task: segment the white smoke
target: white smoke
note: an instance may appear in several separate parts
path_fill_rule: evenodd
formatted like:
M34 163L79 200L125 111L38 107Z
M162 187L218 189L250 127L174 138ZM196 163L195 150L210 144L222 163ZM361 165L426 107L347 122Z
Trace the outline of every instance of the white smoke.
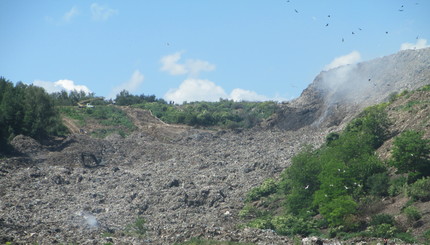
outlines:
M98 228L99 226L99 224L96 217L93 215L87 212L80 212L82 211L78 212L75 214L83 218L86 226L88 226L90 228Z

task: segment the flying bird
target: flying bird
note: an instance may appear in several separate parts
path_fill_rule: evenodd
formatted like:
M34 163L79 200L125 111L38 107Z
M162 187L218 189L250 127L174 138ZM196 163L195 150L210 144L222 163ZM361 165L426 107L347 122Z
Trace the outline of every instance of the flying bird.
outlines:
M325 27L329 26L329 24L328 22L325 26L327 26Z
M352 32L353 35L356 33Z
M307 189L309 188L309 185L308 185L304 188Z
M297 9L294 9L296 13L299 13Z
M332 17L330 16L332 15L328 15L328 18Z
M384 32L387 34L388 34L388 31Z
M344 38L342 38L342 42L344 42Z
M362 29L360 28L357 29L360 31L362 31Z

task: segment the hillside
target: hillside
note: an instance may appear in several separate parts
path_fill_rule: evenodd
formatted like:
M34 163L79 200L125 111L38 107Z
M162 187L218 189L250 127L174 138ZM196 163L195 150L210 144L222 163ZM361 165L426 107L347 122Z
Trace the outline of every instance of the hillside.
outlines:
M290 102L282 104L282 113L278 114L271 122L272 125L285 130L295 130L307 125L329 127L343 125L356 115L363 109L368 106L387 101L390 94L400 92L406 90L412 90L417 89L427 84L430 76L430 48L415 50L407 50L401 51L395 54L356 64L339 67L328 71L321 72L308 87L302 93L300 97Z
M386 109L390 119L393 123L390 127L390 137L377 151L382 159L389 159L394 137L407 129L423 130L427 139L430 135L430 91L419 91L412 93L404 93L394 98L392 92L401 93L404 89L413 90L430 83L429 65L430 49L403 51L393 55L348 67L343 67L321 73L297 100L281 105L283 110L257 127L249 129L207 129L163 123L148 112L139 108L117 107L128 120L121 122L119 130L105 137L90 134L99 129L115 128L112 121L106 121L103 125L91 119L85 124L78 118L65 118L73 133L65 138L59 138L42 144L29 137L18 135L11 143L19 155L0 159L0 242L18 244L38 243L43 244L61 243L94 244L172 244L198 237L219 240L247 242L258 244L292 244L294 239L278 235L272 231L241 227L245 221L239 217L249 191L269 178L277 178L283 170L290 166L292 157L303 149L304 143L319 147L325 143L327 134L339 131L365 107L391 99L393 101ZM381 209L376 212L401 216L401 209L409 198L401 196L381 200ZM413 230L417 235L429 229L430 217L428 201L415 204L422 214L420 226ZM333 76L341 71L353 68L341 83L333 85ZM353 83L351 76L365 82L376 82L372 85L348 87ZM146 236L141 225L145 219Z

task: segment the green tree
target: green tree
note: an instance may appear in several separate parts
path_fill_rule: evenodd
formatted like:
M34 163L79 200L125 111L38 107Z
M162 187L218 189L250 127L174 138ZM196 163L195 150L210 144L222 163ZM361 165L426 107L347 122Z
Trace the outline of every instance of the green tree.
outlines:
M323 216L329 223L332 226L336 226L343 225L345 221L345 218L352 214L356 213L357 204L350 195L343 195L345 196L340 196L328 202L322 204L319 209L320 212Z
M287 196L286 201L286 205L287 209L290 213L297 214L309 211L312 209L313 194L320 188L320 183L318 176L321 170L321 166L316 154L311 147L306 147L303 151L293 157L291 166L286 171L281 182L286 180L289 184L283 185L290 188L290 192Z
M420 177L430 175L430 140L422 138L423 132L410 131L406 131L394 139L393 146L391 164L397 168L398 173L408 173L410 182L415 180Z

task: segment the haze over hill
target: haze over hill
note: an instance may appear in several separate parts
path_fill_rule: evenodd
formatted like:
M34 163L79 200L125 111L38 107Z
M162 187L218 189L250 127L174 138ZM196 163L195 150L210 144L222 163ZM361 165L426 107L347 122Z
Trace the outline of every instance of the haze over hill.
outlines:
M0 242L29 243L88 243L171 244L199 236L224 240L253 242L259 244L283 244L293 242L290 238L280 236L268 230L237 229L241 221L238 216L247 192L268 178L277 176L290 165L292 157L300 151L304 144L319 146L324 143L327 133L340 130L347 122L363 108L386 100L391 93L415 89L430 83L430 49L400 51L396 54L366 62L338 68L320 73L298 99L281 105L281 111L259 127L242 130L211 130L165 124L139 109L122 108L137 126L138 130L125 138L115 134L102 139L93 138L86 134L76 133L45 145L30 138L21 135L14 138L12 144L21 155L0 159ZM141 237L126 230L141 216L146 220L147 236ZM420 129L428 130L428 124L419 124ZM427 107L422 110L422 118L429 111ZM429 92L421 94L425 99Z
M395 54L356 64L343 66L326 71L322 71L306 89L302 93L300 97L283 105L283 111L278 117L275 124L282 129L291 130L295 130L307 125L320 126L337 126L349 120L364 108L368 106L386 101L391 94L405 90L413 90L428 84L430 75L430 48L424 49L401 51Z

